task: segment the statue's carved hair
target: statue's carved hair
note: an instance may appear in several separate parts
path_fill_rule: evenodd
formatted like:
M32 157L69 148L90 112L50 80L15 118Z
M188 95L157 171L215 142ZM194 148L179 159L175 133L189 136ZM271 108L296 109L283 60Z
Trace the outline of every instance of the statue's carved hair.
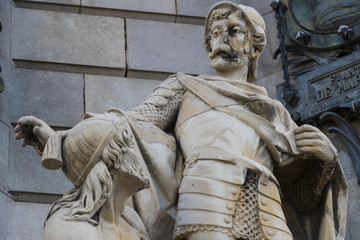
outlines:
M72 189L63 195L63 197L55 202L52 206L44 223L57 211L61 209L70 209L70 212L64 216L64 220L79 221L87 221L95 225L99 222L96 215L112 192L113 187L112 178L109 170L110 168L119 169L126 174L133 174L138 169L133 166L128 166L127 162L123 161L123 153L127 151L127 147L133 147L134 144L133 137L128 129L123 126L115 125L116 130L111 139L103 150L99 163L98 161L86 177L84 184L81 187ZM77 140L84 143L83 135Z
M243 17L242 16L242 12L240 10L233 8L235 7L229 6L231 7L215 9L212 13L209 19L209 24L210 28L214 21L223 20L221 19L226 19L230 14L235 13L236 13L239 18Z

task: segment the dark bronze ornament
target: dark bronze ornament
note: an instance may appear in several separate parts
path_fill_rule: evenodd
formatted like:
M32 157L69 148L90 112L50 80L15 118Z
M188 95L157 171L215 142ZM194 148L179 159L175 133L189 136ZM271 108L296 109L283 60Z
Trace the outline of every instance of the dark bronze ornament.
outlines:
M341 34L342 35L344 39L349 40L353 38L354 36L354 31L346 25L341 25L338 30L338 34Z
M348 121L339 115L335 113L329 112L324 112L320 117L320 119L325 120L329 120L335 123L338 127L331 127L327 129L330 133L334 133L337 134L346 146L353 160L357 174L358 180L359 185L360 183L360 138L357 132L348 122Z
M291 39L310 48L323 49L331 49L340 47L356 41L360 39L360 0L281 0L288 9L285 15L285 30Z
M271 6L274 10L277 21L278 35L281 44L274 54L274 59L281 53L282 65L284 76L284 84L278 85L278 97L288 108L294 119L301 122L316 119L321 113L339 108L343 104L360 99L360 91L358 87L360 83L359 65L360 53L360 41L353 42L360 39L360 0L283 0L272 2ZM286 32L294 41L284 40ZM295 88L290 82L290 76L295 80Z
M283 62L284 78L284 83L277 86L277 98L285 105L294 121L300 124L317 124L321 121L331 121L335 126L328 128L328 131L337 134L347 147L351 158L354 162L360 185L360 137L356 130L350 125L349 120L360 117L360 0L282 0L271 5L278 6L275 10L275 16L278 22L278 29L280 41L280 47L275 51L274 57L280 54ZM296 94L300 99L294 104L290 97ZM286 9L279 18L278 9ZM284 30L291 40L285 41ZM290 76L292 78L294 86L290 82Z
M283 20L284 15L288 9L282 2L272 1L271 6L275 12L275 16L277 20L278 37L280 41L280 45L278 49L276 49L274 54L272 55L275 60L279 54L281 55L283 74L284 83L283 92L283 98L290 106L294 107L298 103L299 99L297 92L294 87L290 82L290 77L288 69L288 63L286 46L285 39L285 34L283 25L284 19Z
M283 98L285 83L278 85L277 90L278 99L286 106L292 116L297 116L297 120L300 122L305 122L311 119L317 119L323 112L330 111L334 111L347 108L355 113L359 110L360 82L360 51L357 51L348 56L318 67L310 72L301 75L296 78L297 82L296 90L298 91L300 98L299 103L295 106L290 106Z
M306 46L308 45L311 39L311 34L305 31L298 31L295 37L295 41L296 40L300 42Z

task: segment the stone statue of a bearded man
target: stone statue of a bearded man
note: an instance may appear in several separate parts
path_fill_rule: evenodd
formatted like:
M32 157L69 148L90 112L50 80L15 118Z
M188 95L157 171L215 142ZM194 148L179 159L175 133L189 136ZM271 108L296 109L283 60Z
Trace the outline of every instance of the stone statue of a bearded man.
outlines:
M172 76L162 83L144 103L128 112L113 110L108 111L127 120L142 156L146 176L150 181L150 187L135 194L133 200L137 212L144 224L148 235L151 239L227 240L244 239L344 239L347 193L341 169L338 164L337 151L325 135L316 128L308 125L298 126L293 122L285 108L277 101L269 98L265 89L250 83L255 80L258 59L266 45L265 23L262 17L253 8L228 2L221 2L212 7L206 19L205 32L205 47L209 53L210 65L217 71L217 76L191 76L180 73ZM15 131L19 133L17 138L25 137L25 143L42 147L54 133L43 121L33 118L30 122L27 117L20 119ZM162 131L168 131L170 126L174 126L176 138L181 151L177 150L174 139ZM36 141L30 141L30 133L24 130L28 125L37 137ZM321 216L320 208L327 209Z

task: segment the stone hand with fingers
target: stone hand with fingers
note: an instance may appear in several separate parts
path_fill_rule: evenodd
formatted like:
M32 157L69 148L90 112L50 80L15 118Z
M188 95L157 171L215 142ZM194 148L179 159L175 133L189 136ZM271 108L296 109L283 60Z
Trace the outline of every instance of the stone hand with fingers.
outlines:
M18 134L14 135L17 140L24 139L22 145L23 147L27 145L33 146L40 155L42 150L46 143L49 137L55 131L51 127L42 120L37 118L33 116L25 116L20 118L17 122L17 124L13 130Z
M306 154L311 154L320 160L325 164L331 163L335 158L337 154L337 150L326 136L317 128L306 124L299 127L294 131L296 144L300 152Z

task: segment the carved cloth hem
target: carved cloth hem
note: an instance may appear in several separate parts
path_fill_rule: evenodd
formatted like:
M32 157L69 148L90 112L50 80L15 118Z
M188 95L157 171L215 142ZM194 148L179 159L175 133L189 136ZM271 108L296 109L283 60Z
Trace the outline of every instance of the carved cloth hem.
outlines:
M202 231L212 231L225 233L232 237L236 239L253 240L265 240L260 223L259 216L258 197L258 193L257 186L259 177L255 174L249 172L246 177L246 180L243 186L241 186L240 194L238 200L236 201L235 212L233 216L233 224L231 228L221 227L223 226L207 225L198 224L184 225L178 226L175 228L173 240L177 240L185 239L192 233Z

